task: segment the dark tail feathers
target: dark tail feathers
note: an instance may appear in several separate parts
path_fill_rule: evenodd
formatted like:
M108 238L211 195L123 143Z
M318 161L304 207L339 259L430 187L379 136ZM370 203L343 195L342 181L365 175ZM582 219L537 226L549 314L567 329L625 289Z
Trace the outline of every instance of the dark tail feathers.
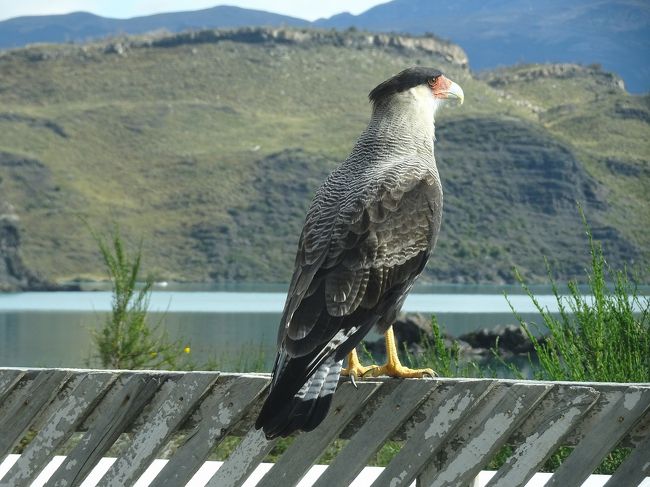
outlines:
M254 425L258 429L262 428L267 438L271 439L280 436L285 437L298 430L307 431L313 430L323 421L327 414L339 379L342 362L330 357L323 362L302 387L295 383L296 375L291 373L293 368L291 362L280 372L281 376L273 382L270 392Z

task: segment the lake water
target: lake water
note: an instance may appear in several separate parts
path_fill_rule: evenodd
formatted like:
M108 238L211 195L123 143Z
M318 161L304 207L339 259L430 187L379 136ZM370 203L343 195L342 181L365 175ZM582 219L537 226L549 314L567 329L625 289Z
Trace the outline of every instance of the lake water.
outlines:
M152 323L160 322L171 338L181 339L192 349L188 357L198 367L208 363L222 370L249 369L261 360L267 369L272 368L278 322L285 298L282 287L262 288L267 292L229 290L207 291L179 291L157 290L152 294L150 305ZM67 367L98 366L92 344L92 331L100 328L110 309L112 295L106 291L87 292L51 292L0 294L0 366ZM491 288L450 287L421 288L407 298L403 311L437 315L439 323L455 336L484 327L517 323L504 296ZM510 301L519 314L528 321L541 321L529 297L521 294L509 294ZM539 303L555 312L558 304L552 295L538 295ZM368 338L380 338L375 334Z

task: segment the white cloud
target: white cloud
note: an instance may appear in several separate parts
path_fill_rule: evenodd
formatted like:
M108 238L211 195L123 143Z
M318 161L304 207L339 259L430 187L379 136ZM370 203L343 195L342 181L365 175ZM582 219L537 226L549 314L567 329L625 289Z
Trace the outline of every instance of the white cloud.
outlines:
M356 14L360 13L375 5L385 2L387 0L333 0L323 1L285 0L235 0L219 2L219 0L140 0L133 1L123 0L19 0L0 0L0 20L19 16L34 15L60 14L76 11L85 11L108 17L126 18L163 12L204 9L220 4L236 5L245 8L263 10L313 20L346 11Z

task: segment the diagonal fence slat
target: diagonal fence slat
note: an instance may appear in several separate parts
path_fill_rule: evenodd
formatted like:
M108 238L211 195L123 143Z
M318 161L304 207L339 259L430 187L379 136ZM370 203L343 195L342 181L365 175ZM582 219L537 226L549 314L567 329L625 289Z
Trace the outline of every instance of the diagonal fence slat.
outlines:
M40 371L30 385L20 390L7 411L3 411L3 415L0 419L0 457L6 456L17 443L23 437L38 415L54 398L57 393L69 379L70 375L69 371L52 369Z
M252 427L235 449L217 471L213 477L208 481L205 487L240 487L248 478L260 463L272 449L278 439L267 440L262 430L257 430Z
M455 430L462 421L472 414L477 406L481 404L485 397L493 388L495 382L487 380L471 380L473 381L446 382L433 391L430 402L421 410L423 417L413 429L411 437L375 481L373 485L379 486L388 485L396 487L402 485L410 485L414 480L434 453L444 444L444 439Z
M597 414L597 426L586 432L584 437L569 456L560 466L546 484L547 487L557 486L580 485L594 470L601 462L604 457L615 447L628 431L632 429L637 422L650 407L650 388L641 388L633 386L627 388L621 397L616 402L610 403Z
M99 485L104 486L120 487L133 484L146 469L155 455L166 442L169 437L191 412L196 405L203 397L209 388L218 378L219 373L205 374L185 374L177 380L168 392L159 407L149 418L134 435L130 446L119 456L100 481Z
M55 472L48 482L48 486L61 487L68 487L80 484L106 453L152 398L166 377L158 375L152 376L145 374L129 374L123 373L116 381L111 389L104 397L97 407L92 422L88 425L88 429L79 442L67 456L63 463Z
M6 418L15 407L26 390L32 386L36 378L42 371L27 370L19 377L14 377L8 381L7 386L3 394L2 400L0 403L0 426L2 423L4 418ZM16 370L9 371L14 374Z
M186 484L207 458L212 448L223 439L229 430L242 416L250 405L268 385L269 379L261 377L243 377L221 376L210 394L202 403L199 409L201 420L189 434L189 439L179 448L150 485L154 487L174 487Z
M55 454L56 449L62 445L74 432L76 428L97 402L115 378L115 374L102 372L75 376L68 384L69 388L64 395L53 402L51 408L53 412L23 452L20 458L0 484L15 487L28 486Z
M650 477L650 434L645 440L638 444L634 450L627 457L607 482L604 487L630 486L641 485L645 477Z
M350 382L344 382L340 384L333 399L330 412L321 425L313 431L299 435L285 453L263 478L257 487L275 487L281 485L296 485L345 426L363 406L371 395L375 393L383 383L377 382L364 381L355 386Z
M516 383L502 386L499 391L496 387L493 393L468 421L464 422L433 461L429 463L418 479L419 484L438 487L449 487L466 484L476 477L480 471L503 445L516 427L521 424L530 412L551 389L552 385Z
M13 389L21 380L24 377L25 373L23 370L5 370L0 375L0 404L4 404L7 397Z
M598 398L598 394L593 388L558 385L540 403L528 419L534 418L530 425L531 431L526 434L525 441L519 445L511 456L488 483L485 487L509 487L519 485L525 485L549 456L560 446L563 439L566 435L595 402Z
M387 382L383 387L390 385L394 388L392 392L386 396L372 415L356 433L319 478L313 487L327 487L335 485L349 485L367 464L370 459L399 426L409 419L425 398L439 385L439 381L425 381L414 379L407 380Z

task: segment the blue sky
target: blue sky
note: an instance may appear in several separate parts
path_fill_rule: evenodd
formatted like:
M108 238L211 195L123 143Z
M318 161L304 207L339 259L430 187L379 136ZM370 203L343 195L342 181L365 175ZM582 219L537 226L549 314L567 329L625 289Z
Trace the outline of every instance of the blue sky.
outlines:
M205 9L217 5L235 5L241 7L268 11L311 20L346 11L356 14L360 13L377 4L384 3L389 0L329 0L321 1L299 0L234 0L222 2L217 0L62 0L0 0L0 20L19 16L30 15L61 14L76 11L85 11L106 17L125 18L163 12Z

